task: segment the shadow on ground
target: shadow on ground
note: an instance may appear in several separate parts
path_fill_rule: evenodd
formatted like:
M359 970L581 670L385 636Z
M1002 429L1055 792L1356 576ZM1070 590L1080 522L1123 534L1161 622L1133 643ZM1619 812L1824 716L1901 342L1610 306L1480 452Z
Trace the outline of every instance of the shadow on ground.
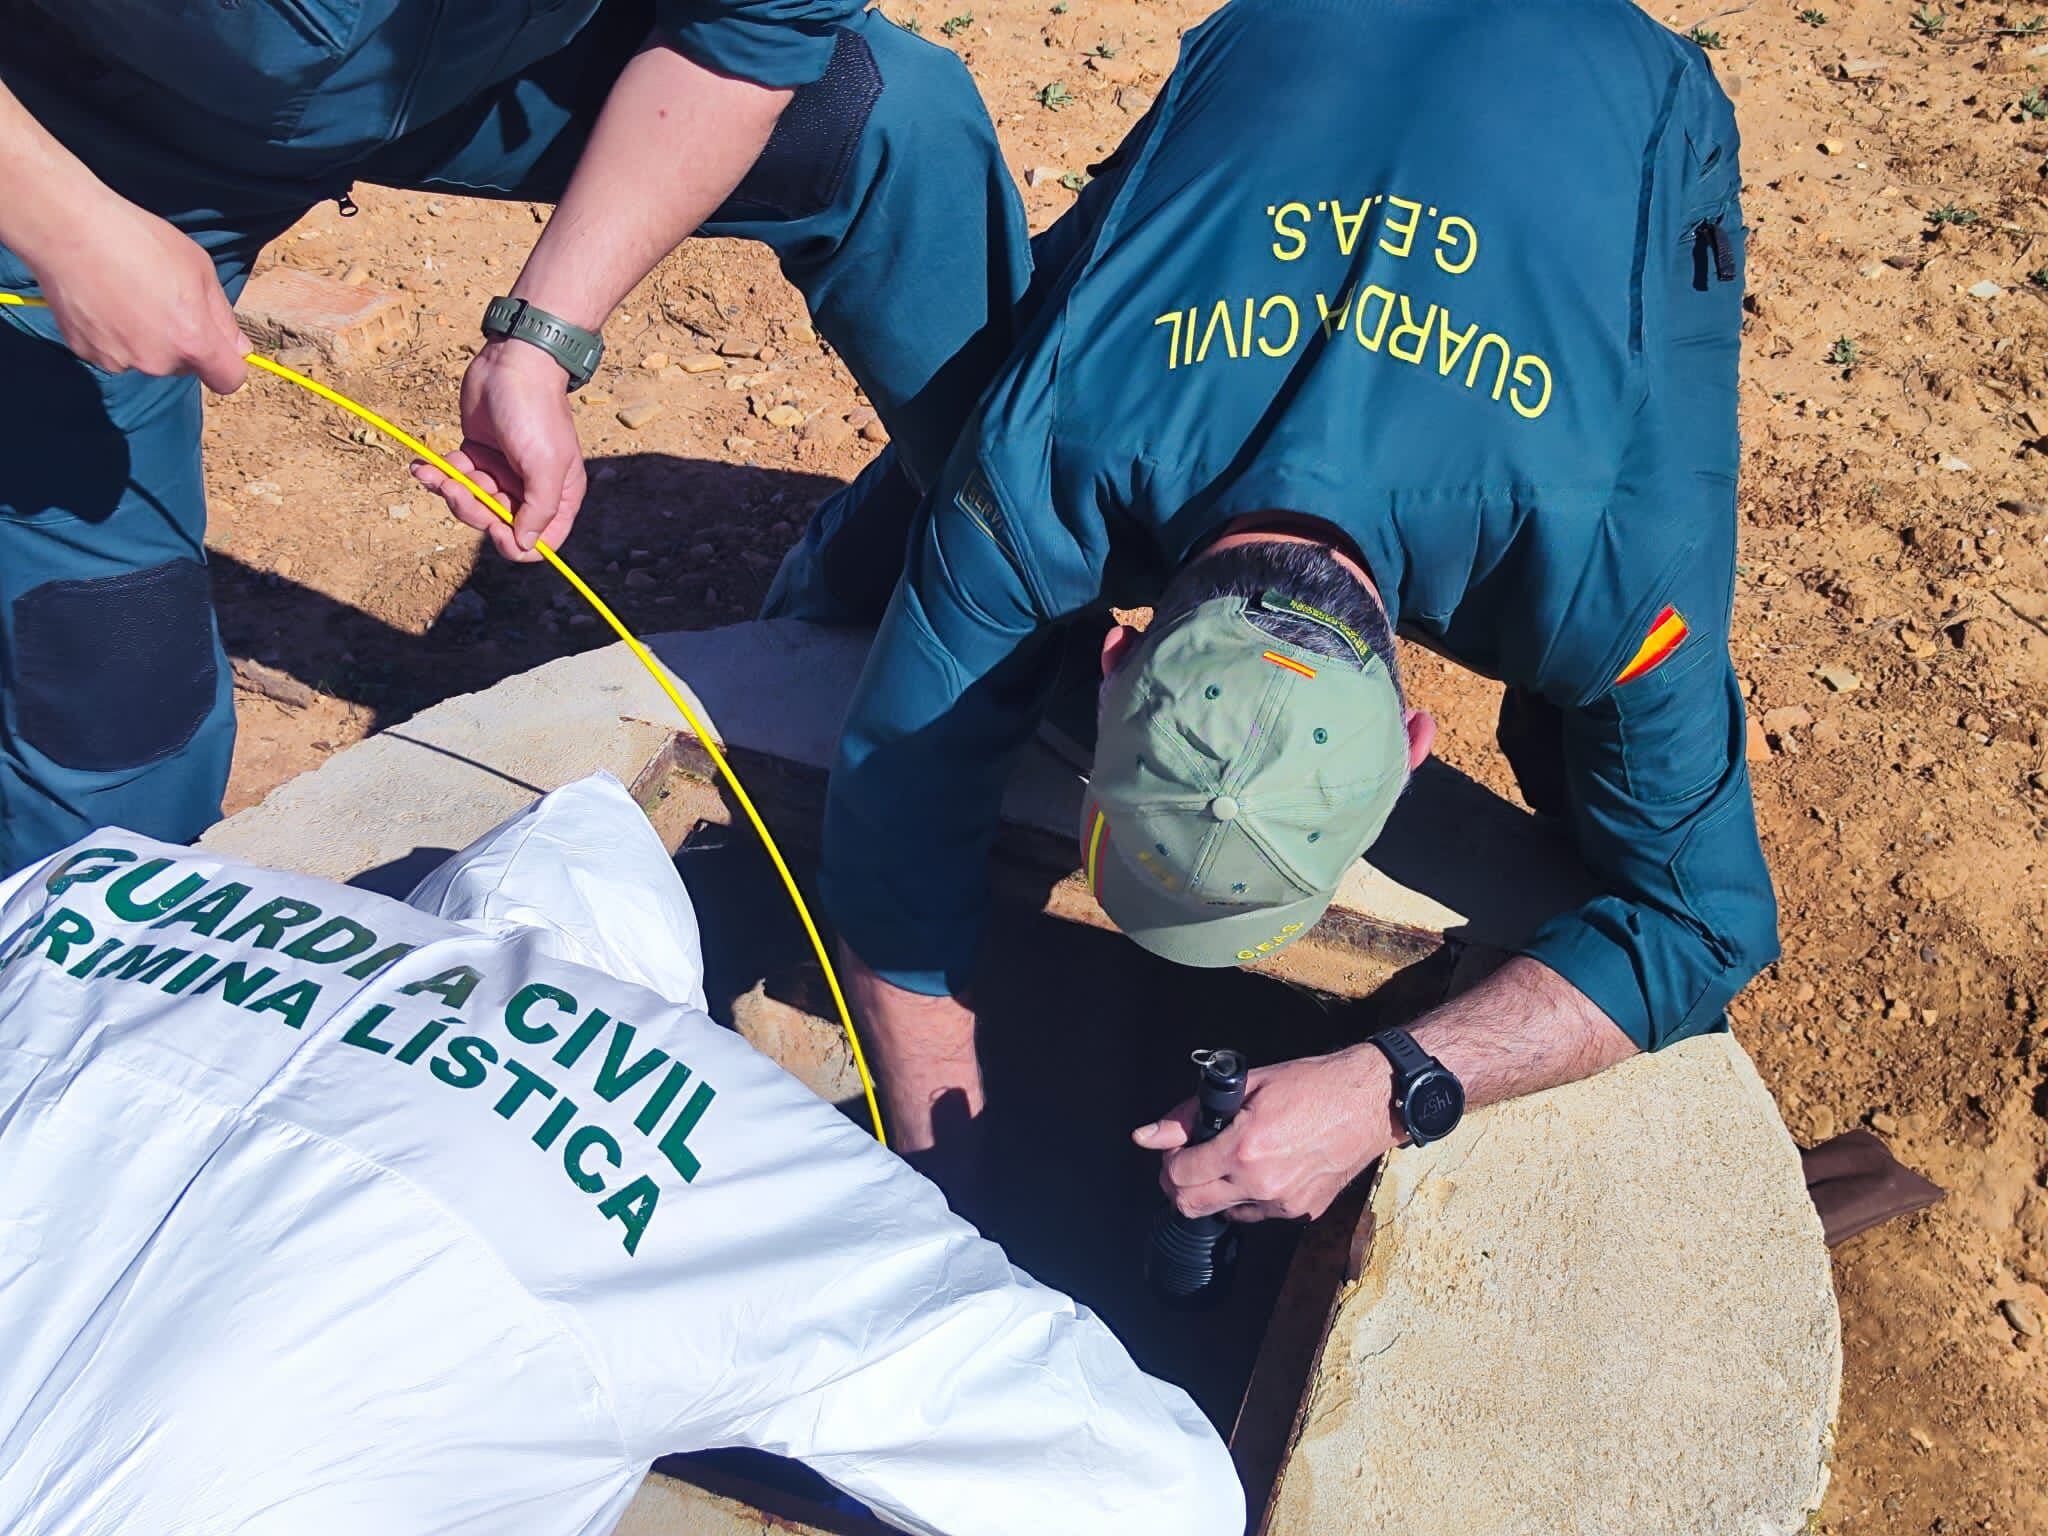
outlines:
M551 570L481 555L461 590L420 635L312 587L215 551L209 555L223 640L230 656L255 658L325 694L375 711L371 729L382 729L448 697L476 690L563 655L611 643L613 636ZM592 490L563 555L636 633L705 628L753 617L784 550L794 541L815 503L841 483L828 477L654 454L591 460Z

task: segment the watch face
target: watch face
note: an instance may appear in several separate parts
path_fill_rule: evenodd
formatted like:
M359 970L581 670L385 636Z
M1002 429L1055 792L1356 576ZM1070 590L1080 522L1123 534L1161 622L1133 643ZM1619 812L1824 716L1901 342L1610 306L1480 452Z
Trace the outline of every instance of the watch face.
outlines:
M1464 1107L1464 1091L1456 1077L1446 1070L1436 1069L1425 1073L1411 1085L1405 1097L1405 1117L1411 1134L1418 1143L1437 1140L1450 1133L1460 1121Z

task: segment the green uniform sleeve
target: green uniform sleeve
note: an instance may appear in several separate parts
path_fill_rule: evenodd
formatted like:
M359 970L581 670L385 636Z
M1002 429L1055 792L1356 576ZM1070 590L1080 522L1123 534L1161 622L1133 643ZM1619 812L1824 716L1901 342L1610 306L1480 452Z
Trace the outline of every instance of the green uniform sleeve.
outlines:
M985 909L986 859L998 824L1003 793L1017 758L1033 734L1058 662L1054 633L1044 624L996 504L986 496L929 496L910 539L907 566L881 623L842 730L825 816L821 890L828 913L845 943L885 979L916 992L957 995L965 988Z
M862 8L858 0L658 0L656 34L693 61L719 73L775 88L792 88L814 82L825 73L836 43L835 28L852 24Z
M1717 1026L1726 1003L1778 953L1775 900L1758 838L1744 754L1745 719L1737 681L1725 649L1706 645L1564 716L1564 755L1573 831L1582 856L1606 893L1546 925L1523 950L1576 985L1640 1047L1649 1051Z

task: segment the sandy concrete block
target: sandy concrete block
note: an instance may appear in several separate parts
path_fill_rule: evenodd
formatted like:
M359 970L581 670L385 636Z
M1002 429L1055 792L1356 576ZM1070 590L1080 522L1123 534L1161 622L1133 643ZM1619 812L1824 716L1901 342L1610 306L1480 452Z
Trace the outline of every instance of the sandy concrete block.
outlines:
M747 1042L781 1066L827 1102L837 1104L863 1098L863 1087L844 1031L836 1021L821 1018L768 995L764 983L759 983L732 1002L733 1027Z
M1840 1384L1840 1331L1827 1253L1792 1142L1750 1061L1728 1035L1708 1035L1633 1061L1589 1081L1479 1113L1444 1144L1390 1154L1371 1200L1376 1224L1361 1276L1343 1295L1265 1529L1286 1536L1538 1536L1785 1536L1804 1531L1824 1492Z
M211 828L200 845L303 873L342 881L373 873L370 888L402 896L447 853L460 848L548 791L603 768L630 786L670 741L674 708L623 646L562 659L475 694L450 699L329 759L320 767L281 786L261 803Z
M614 1536L803 1536L814 1531L812 1527L772 1517L738 1502L654 1472L643 1483L615 1529Z
M243 329L260 348L274 352L297 346L312 347L330 362L346 365L368 359L387 341L402 337L407 313L405 303L398 294L289 267L275 266L250 279L235 309Z

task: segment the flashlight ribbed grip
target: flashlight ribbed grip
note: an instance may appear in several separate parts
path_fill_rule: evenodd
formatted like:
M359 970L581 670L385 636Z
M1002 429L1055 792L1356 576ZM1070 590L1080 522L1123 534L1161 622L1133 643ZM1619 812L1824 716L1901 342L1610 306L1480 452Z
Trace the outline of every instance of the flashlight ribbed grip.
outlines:
M1149 1237L1145 1267L1148 1283L1159 1300L1174 1307L1199 1308L1215 1304L1225 1292L1236 1256L1236 1235L1233 1223L1219 1215L1189 1218L1168 1204L1155 1219ZM1226 1128L1244 1103L1246 1069L1242 1053L1226 1050L1194 1053L1201 1074L1197 1094L1198 1112L1187 1141L1190 1146L1207 1142Z

